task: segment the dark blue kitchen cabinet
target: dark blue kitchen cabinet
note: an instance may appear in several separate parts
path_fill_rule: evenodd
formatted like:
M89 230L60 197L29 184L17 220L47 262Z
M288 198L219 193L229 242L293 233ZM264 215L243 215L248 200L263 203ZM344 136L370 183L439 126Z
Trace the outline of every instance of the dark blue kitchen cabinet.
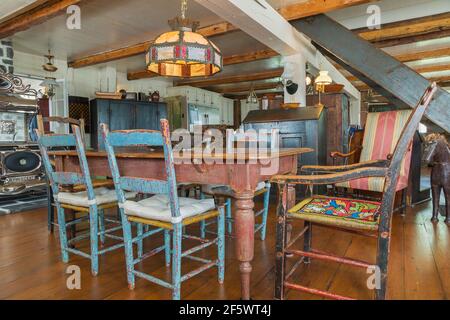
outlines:
M160 129L160 119L164 118L167 119L167 109L165 103L147 103L137 102L136 105L136 125L135 125L137 129Z
M91 137L91 147L98 150L103 150L104 146L101 135L100 124L104 123L108 124L110 130L149 129L156 130L160 130L160 119L167 118L167 109L165 103L145 102L126 100L95 99L90 101L91 125L92 130Z

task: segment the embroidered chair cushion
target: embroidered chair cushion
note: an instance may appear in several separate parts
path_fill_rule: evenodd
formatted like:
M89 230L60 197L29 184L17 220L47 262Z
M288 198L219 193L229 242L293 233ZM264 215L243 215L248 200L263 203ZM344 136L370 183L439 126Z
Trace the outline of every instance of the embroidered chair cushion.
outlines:
M314 196L300 202L289 211L289 215L293 217L308 221L332 225L348 227L360 229L374 230L378 229L380 203L372 201L350 199L329 197Z
M123 206L125 214L139 217L147 219L167 222L171 222L172 218L169 199L167 195L160 194L137 202L135 201L126 201ZM216 208L214 199L205 199L201 200L190 198L179 197L179 206L182 219L202 214Z
M68 192L62 192L58 193L57 200L61 203L77 206L84 207L89 207L89 203L88 196L86 190L81 192L72 193ZM95 197L97 205L117 202L116 190L103 187L94 189ZM128 192L124 194L127 199L134 198L137 194L134 192Z

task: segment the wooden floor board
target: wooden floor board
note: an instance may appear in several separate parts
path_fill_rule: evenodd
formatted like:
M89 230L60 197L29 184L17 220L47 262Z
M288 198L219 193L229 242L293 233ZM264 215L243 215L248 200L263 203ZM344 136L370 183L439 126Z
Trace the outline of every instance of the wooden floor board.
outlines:
M129 290L127 286L123 248L100 257L100 274L96 277L91 276L89 260L71 254L69 264L61 263L58 236L47 232L45 209L22 213L0 216L0 299L171 299L171 291L137 277L135 290ZM431 223L431 203L426 203L409 209L405 217L396 214L393 219L393 225L388 286L388 298L393 299L448 299L450 295L450 228L441 221L437 224ZM293 282L362 299L372 298L372 293L366 285L368 275L364 269L321 261L313 260L310 264L301 266L292 277ZM234 256L234 239L228 238L226 242L226 264L225 283L221 286L217 280L217 271L214 267L182 284L182 299L240 299L238 263ZM275 207L271 205L266 241L259 240L259 235L255 235L255 258L253 262L252 289L254 299L272 299L274 287ZM335 254L375 262L376 240L314 226L312 247ZM139 267L157 277L170 281L171 268L164 265L164 258L162 254L143 261ZM67 265L78 265L81 270L81 290L67 290ZM291 290L287 292L287 299L319 299L319 297ZM145 241L146 251L162 243L162 236L157 236ZM202 257L216 257L216 247L211 247L197 254ZM184 259L183 274L199 265ZM300 230L302 222L294 221L294 230ZM84 250L89 251L89 244L86 240L80 247ZM198 234L198 226L189 227L190 232ZM184 246L192 245L193 241L184 241ZM302 248L302 239L297 245Z

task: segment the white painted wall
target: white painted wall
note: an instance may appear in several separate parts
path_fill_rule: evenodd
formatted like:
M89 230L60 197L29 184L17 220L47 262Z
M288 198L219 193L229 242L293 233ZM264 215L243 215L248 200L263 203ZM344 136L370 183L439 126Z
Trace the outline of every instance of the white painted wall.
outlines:
M45 59L41 56L15 51L14 61L15 73L28 76L39 77L51 76L60 79L66 79L67 83L68 93L70 95L87 97L91 99L95 98L95 91L106 91L113 92L122 89L132 92L142 92L147 93L159 90L161 97L167 97L167 88L173 85L171 80L164 78L144 79L129 81L127 79L126 73L122 72L118 72L114 66L87 67L78 69L68 68L66 60L55 59L54 63L59 69L54 73L50 73L46 72L42 69Z
M144 79L129 81L127 79L127 74L123 72L117 72L117 90L124 89L130 92L142 92L149 95L149 92L159 91L161 97L167 97L167 88L173 86L173 81L169 79L163 77Z

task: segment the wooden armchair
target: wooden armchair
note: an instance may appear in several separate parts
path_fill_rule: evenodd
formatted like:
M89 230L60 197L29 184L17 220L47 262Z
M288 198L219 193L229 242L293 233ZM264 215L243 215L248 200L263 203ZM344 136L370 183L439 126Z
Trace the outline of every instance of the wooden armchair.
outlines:
M370 161L347 166L320 167L322 174L293 176L289 175L274 176L271 181L279 185L280 199L277 210L276 257L275 298L283 300L285 288L288 288L335 299L351 299L347 297L293 283L289 280L300 263L309 263L309 258L346 264L366 269L373 268L378 276L379 284L375 289L375 298L380 299L386 299L386 294L388 263L391 233L391 227L395 193L401 174L401 167L412 141L414 134L425 111L437 89L434 82L426 91L406 123L397 142L392 155L389 159ZM311 244L313 225L320 225L330 227L338 230L376 238L378 243L376 261L375 265L364 261L335 256L312 248ZM287 208L288 197L287 193L288 185L296 184L307 185L322 185L343 183L357 179L367 178L382 178L384 182L381 202L321 196L313 196L300 202L292 208ZM293 236L288 244L287 235L287 219L300 219L304 221L304 228L297 236ZM285 270L287 255L295 255L300 257L289 272ZM304 237L302 250L292 248L300 237Z
M335 159L340 158L344 159L344 163L348 163L345 160L360 152L359 162L364 163L371 161L387 160L392 156L403 128L411 113L411 110L396 110L385 112L374 112L368 113L362 144L346 154L338 152L333 152L329 155ZM382 193L385 181L385 177L366 177L338 183L333 186L348 189L361 190ZM409 173L411 160L411 147L409 147L401 164L400 177L396 187L396 192L402 192L402 203L403 214L406 207L406 191L408 184ZM325 169L319 166L305 166L301 169L307 172L311 172L323 170L330 170L329 168Z

